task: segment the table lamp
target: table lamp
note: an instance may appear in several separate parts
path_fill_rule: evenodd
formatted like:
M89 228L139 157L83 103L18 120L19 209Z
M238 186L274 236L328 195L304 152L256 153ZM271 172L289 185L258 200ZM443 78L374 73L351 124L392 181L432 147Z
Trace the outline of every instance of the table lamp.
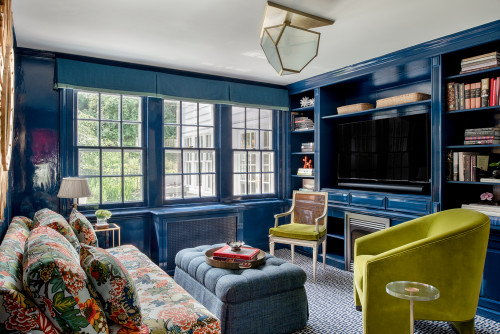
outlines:
M91 194L88 182L86 178L72 177L62 178L62 181L57 197L62 198L73 198L73 208L77 210L77 198L90 197Z

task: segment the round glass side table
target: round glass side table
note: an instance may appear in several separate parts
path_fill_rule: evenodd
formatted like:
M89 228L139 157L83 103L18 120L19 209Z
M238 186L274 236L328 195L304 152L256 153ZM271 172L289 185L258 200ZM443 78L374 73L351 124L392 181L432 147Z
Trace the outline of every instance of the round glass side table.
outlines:
M439 290L435 287L431 285L426 284L417 282L405 281L397 281L386 284L386 292L391 295L398 298L405 299L410 301L410 333L414 333L414 301L428 301L435 300L439 298L440 294Z

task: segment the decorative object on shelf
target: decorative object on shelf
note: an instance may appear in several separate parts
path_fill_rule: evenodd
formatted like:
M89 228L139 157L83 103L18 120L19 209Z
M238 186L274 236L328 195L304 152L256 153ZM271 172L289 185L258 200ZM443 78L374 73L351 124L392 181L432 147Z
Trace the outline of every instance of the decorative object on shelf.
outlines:
M492 174L492 178L499 179L500 179L500 161L496 162L494 162L489 164L490 167L493 167Z
M299 189L299 191L314 191L314 179L303 179L302 182L302 188Z
M266 10L260 35L261 39L261 46L267 59L273 68L277 71L279 75L284 75L298 73L317 56L319 44L320 33L308 29L331 25L335 22L334 21L316 16L293 9L271 2L267 2Z
M314 124L313 120L312 120L306 116L296 116L293 118L294 126L294 131L298 131L313 130L314 128Z
M355 104L343 106L337 108L337 113L340 114L344 114L361 111L370 109L374 109L374 105L370 103L357 103L359 104Z
M102 229L109 228L109 223L107 223L107 219L109 219L112 215L112 213L110 211L101 209L95 212L95 215L97 219L97 224L95 225L96 229Z
M432 95L422 93L418 93L416 92L414 93L405 94L377 100L376 101L376 108L380 108L385 107L402 104L416 102L430 99Z
M311 99L307 97L303 97L300 101L300 103L301 107L305 107L314 106L315 101L314 98Z
M310 159L306 156L301 160L304 161L304 165L303 168L306 169L311 169L313 168L312 163L312 159Z
M57 197L62 198L73 198L73 208L77 209L77 199L80 198L90 197L91 194L88 182L86 178L72 177L66 177L68 178L63 178Z
M493 198L493 194L489 192L485 192L481 194L480 197L482 203L492 203Z
M302 143L301 146L301 152L314 152L314 142L309 142L305 143Z
M230 241L225 243L231 248L231 251L236 252L240 251L241 247L246 244L245 243L244 241Z

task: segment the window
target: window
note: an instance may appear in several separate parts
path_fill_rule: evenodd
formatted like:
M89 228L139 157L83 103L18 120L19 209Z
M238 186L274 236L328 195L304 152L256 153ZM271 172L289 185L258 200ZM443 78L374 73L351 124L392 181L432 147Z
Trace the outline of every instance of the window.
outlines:
M232 137L233 159L233 195L250 195L271 194L275 193L275 177L274 160L273 139L273 114L272 110L238 107L232 107Z
M144 154L142 122L142 98L117 94L109 94L94 92L76 91L76 126L77 132L75 137L78 175L88 179L92 197L80 199L80 204L101 204L143 202L144 192L143 188L144 180L143 164Z
M214 105L201 103L163 100L163 108L164 168L164 200L210 197L216 197L215 172L214 120Z

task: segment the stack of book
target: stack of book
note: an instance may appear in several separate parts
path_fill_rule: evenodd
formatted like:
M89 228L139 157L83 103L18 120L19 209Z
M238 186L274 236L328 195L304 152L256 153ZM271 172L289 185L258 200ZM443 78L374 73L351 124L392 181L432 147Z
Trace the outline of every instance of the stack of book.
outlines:
M301 152L314 152L314 142L309 142L305 143L302 143L301 146Z
M487 175L489 156L487 155L482 155L477 152L456 152L450 151L447 155L447 180L452 181L465 181L476 182L480 181L480 178Z
M484 128L480 128L466 129L464 133L464 145L475 145L496 144L500 144L500 128L496 127L488 127Z
M294 131L298 131L309 130L314 129L314 123L312 120L305 116L294 117Z
M260 251L260 249L249 247L240 247L240 251L233 251L229 245L227 245L222 247L213 253L213 259L220 261L231 262L236 262L243 263L252 261L256 260L257 257Z
M468 73L485 69L497 67L500 65L500 55L497 51L485 54L476 56L462 59L461 64L461 70L460 74Z
M297 175L300 176L313 176L314 174L314 169L312 168L298 168Z
M500 77L493 77L491 78L483 78L480 82L470 83L463 83L449 82L447 85L447 105L448 111L462 110L469 109L480 108L499 105L500 81Z
M500 206L495 205L481 204L477 203L479 204L462 204L462 208L470 209L478 211L483 213L489 216L498 217L500 217Z

